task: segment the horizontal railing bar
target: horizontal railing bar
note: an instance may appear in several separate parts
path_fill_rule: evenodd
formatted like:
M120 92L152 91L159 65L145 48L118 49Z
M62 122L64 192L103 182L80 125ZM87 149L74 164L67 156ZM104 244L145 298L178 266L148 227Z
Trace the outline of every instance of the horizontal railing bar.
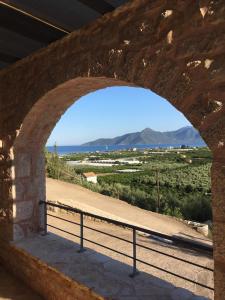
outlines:
M46 225L48 226L58 230L71 235L76 237L80 238L80 236L72 233L59 228L49 224Z
M208 270L213 272L214 270L211 268L197 264L198 263L191 262L187 260L177 257L174 256L169 254L155 249L138 243L136 243L136 246L138 246L141 248L155 252L172 258L178 260L195 266L200 268ZM93 228L90 227L86 225L83 225L83 227L93 231L98 232L105 235L115 238L128 243L131 244L133 244L133 242L129 241L129 240L118 237L109 233L104 232L100 230ZM47 214L47 215L73 224L81 226L80 225L80 224L60 217L51 215L52 214ZM49 226L51 226L50 224Z
M137 258L136 260L139 262L154 268L167 273L171 275L175 276L186 281L188 281L192 283L196 284L202 287L212 290L214 290L214 288L207 286L201 283L199 283L188 278L181 275L179 275L170 271L166 270L162 268L149 263L144 261Z
M128 255L124 253L114 249L98 243L90 240L86 238L83 238L83 240L84 240L99 246L112 251L118 254L124 255L124 256L132 259L132 256ZM67 231L61 229L52 225L48 224L46 225L49 226L58 230L66 233L79 238L81 237L77 235Z
M177 274L154 265L144 261L140 259L136 258L136 261L154 268L167 273L174 276L184 280L188 281L192 283L211 290L215 290L211 287L209 287L205 285L192 280L188 278ZM91 243L106 249L114 252L118 254L122 255L131 259L133 259L133 257L124 253L114 249L101 244L85 238L82 239L84 240ZM66 233L79 238L81 237L77 235L66 231L49 224L46 225L53 228ZM139 244L135 244L138 245L139 247Z
M73 224L80 226L80 223L79 223L65 219L60 217L49 214L47 214L47 216L51 216L51 217L59 219L67 222Z
M206 266L203 266L199 264L192 262L189 261L181 258L180 257L176 257L167 253L161 251L145 246L138 243L136 243L136 246L140 246L138 247L146 249L152 251L153 251L162 255L164 255L168 257L170 257L177 260L190 264L200 268L208 270L213 272L214 271L213 269ZM104 232L100 230L89 227L90 226L83 225L84 227L94 231L97 232L101 233L106 235L120 240L126 242L130 244L133 244L133 242L126 239L121 238L116 236L109 233Z
M201 265L193 262L191 262L182 258L173 256L173 255L166 253L144 245L142 245L138 243L136 243L136 245L147 250L149 250L160 254L163 255L167 256L180 261L193 265L197 267L205 269L213 272L214 270L211 268L204 266Z
M120 240L128 243L132 244L132 242L126 239L121 238L116 236L109 233L104 232L100 230L93 228L90 227L86 225L83 225L83 227L93 231L101 233L106 235ZM67 222L73 224L80 226L80 223L74 222L60 217L49 214L46 215L48 216L62 220Z
M206 266L203 266L199 264L192 262L189 261L179 257L176 257L172 255L155 249L147 246L136 243L136 246L139 246L140 248L144 248L144 249L152 251L166 256L183 262L186 263L193 265L200 268L205 269L209 271L214 271L213 269ZM131 241L118 237L108 233L104 232L100 230L95 229L85 225L82 226L84 227L94 231L101 233L106 235L123 241L128 243L133 244ZM75 224L80 225L80 224L74 222ZM61 218L59 218L63 220L65 219ZM58 229L55 227L54 227L54 228ZM68 231L67 233L69 233Z
M148 234L157 236L165 239L170 240L183 246L194 248L199 250L203 250L212 253L213 249L210 245L201 244L196 242L183 240L177 237L171 236L140 227L122 222L120 221L113 220L106 217L99 216L88 212L82 211L82 210L63 205L57 204L47 201L48 202L42 201L40 201L40 204L46 204L50 206L56 207L69 211L77 213L83 213L84 215L108 222L116 225L125 227L137 230Z
M112 234L104 232L100 230L93 228L90 227L86 225L84 225L82 226L91 230L95 231L108 236L115 238L128 243L132 244L134 243L126 239L119 237L116 236Z
M129 255L114 249L98 243L93 241L86 238L83 238L84 240L94 244L101 247L114 252L118 254L122 255L131 259L133 259L133 257Z

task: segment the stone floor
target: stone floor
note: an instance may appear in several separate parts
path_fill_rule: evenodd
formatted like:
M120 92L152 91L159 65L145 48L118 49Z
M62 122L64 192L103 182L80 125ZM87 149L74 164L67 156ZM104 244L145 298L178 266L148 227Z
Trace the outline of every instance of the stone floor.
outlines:
M10 274L0 265L0 299L3 300L39 300L43 299L27 286L21 282L21 281Z
M116 300L154 300L158 299L167 300L182 300L213 299L213 293L192 283L183 280L148 266L138 263L139 275L132 279L128 276L132 271L130 259L85 241L86 252L78 253L79 245L79 241L77 238L49 227L49 233L45 236L38 236L34 239L18 242L17 246L26 250L30 253L46 262L72 278L86 285L107 299ZM166 270L170 270L178 274L213 287L213 275L210 271L205 271L193 266L156 253L144 250L139 248L137 252L138 258L156 265ZM181 257L193 262L213 267L213 259L204 255L190 250L178 248L173 245L154 240L147 236L142 236L138 235L137 241L141 244L166 252L177 257ZM132 245L106 236L85 228L84 234L87 239L91 239L106 246L114 248L130 255L132 254ZM93 221L89 219L85 219L85 225L116 235L126 239L131 240L132 232L127 229L105 223ZM79 235L79 226L50 217L49 216L48 223L60 228ZM79 221L78 216L70 215L62 215L61 213L56 215L72 221ZM51 214L55 215L52 211Z

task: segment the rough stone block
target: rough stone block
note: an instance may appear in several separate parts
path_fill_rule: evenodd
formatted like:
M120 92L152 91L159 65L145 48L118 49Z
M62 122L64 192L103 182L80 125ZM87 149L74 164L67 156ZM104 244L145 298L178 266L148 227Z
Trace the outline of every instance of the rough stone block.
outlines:
M34 204L32 200L28 201L20 201L13 204L13 214L14 222L25 221L23 220L32 219L34 216ZM35 219L34 221L36 221Z
M30 153L22 154L18 153L17 164L15 168L16 176L19 178L25 177L29 177L31 174L31 160Z

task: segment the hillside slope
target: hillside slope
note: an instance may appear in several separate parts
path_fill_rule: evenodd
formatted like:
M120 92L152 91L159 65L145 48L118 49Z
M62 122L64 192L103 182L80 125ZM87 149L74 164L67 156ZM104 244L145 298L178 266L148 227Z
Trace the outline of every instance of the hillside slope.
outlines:
M63 204L102 216L110 218L119 221L143 227L167 234L188 237L192 239L198 239L199 237L202 242L203 236L182 222L172 217L145 210L129 204L121 200L111 197L96 193L78 185L56 180L50 178L46 178L46 190L47 200L52 201L57 201ZM209 240L204 237L205 241L209 242Z

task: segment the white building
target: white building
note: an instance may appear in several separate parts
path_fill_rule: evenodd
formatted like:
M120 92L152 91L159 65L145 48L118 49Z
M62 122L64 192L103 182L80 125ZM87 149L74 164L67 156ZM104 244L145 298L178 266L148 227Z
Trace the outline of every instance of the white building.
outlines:
M87 180L86 181L94 183L97 183L97 175L93 172L86 172L88 173L83 173L83 177Z

